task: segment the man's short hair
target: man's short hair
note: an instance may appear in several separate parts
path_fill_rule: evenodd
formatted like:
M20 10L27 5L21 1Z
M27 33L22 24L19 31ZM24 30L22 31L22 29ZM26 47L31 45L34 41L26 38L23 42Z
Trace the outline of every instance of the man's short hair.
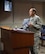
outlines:
M33 9L33 10L36 14L36 8L32 7L29 9Z

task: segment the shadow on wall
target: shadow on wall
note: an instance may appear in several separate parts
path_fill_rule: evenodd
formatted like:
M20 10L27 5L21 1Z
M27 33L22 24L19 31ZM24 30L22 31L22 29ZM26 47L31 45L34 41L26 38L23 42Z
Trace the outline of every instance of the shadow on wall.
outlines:
M4 7L3 2L3 0L0 0L0 21L1 23L4 19L5 20L10 17L12 12L8 12L4 11L3 5Z
M11 12L7 12L1 11L0 14L0 22L3 22L1 21L5 20L11 16Z

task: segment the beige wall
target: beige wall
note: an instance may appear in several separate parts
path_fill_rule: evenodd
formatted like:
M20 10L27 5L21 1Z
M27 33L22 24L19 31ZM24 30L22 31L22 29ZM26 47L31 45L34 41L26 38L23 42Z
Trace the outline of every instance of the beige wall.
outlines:
M45 25L45 1L43 4L43 21L44 23L43 24Z
M21 26L21 24L24 18L28 18L29 16L28 17L28 12L29 8L33 6L37 9L37 13L41 18L43 21L42 16L43 18L43 10L42 5L43 7L42 3L38 2L39 3L32 2L34 3L15 3L14 1L15 6L14 4L14 24L20 26Z
M34 6L37 10L37 14L40 16L43 21L44 24L45 22L43 16L44 9L43 11L44 4L41 2L15 2L15 0L13 2L13 11L11 12L4 12L1 8L0 14L1 12L0 17L0 26L3 25L10 26L11 27L15 27L16 24L17 27L21 27L22 25L23 20L24 18L28 18L29 16L28 15L28 11L30 8L30 7Z

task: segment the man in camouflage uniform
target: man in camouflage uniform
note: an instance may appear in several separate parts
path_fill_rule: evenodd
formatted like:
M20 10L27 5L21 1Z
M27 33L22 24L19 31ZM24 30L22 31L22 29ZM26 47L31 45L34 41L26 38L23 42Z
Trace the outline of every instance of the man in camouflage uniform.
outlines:
M29 14L30 18L24 19L23 26L22 24L23 28L23 29L34 32L34 43L33 50L31 50L31 53L34 54L38 54L39 42L39 38L41 34L40 35L40 30L42 26L42 24L39 16L36 15L36 9L35 8L31 8L29 11Z

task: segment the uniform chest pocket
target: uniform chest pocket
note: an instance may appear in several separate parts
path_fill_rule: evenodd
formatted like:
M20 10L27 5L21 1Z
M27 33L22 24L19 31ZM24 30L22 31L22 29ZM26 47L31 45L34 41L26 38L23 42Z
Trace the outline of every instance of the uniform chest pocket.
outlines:
M37 20L34 20L34 24L37 24Z

